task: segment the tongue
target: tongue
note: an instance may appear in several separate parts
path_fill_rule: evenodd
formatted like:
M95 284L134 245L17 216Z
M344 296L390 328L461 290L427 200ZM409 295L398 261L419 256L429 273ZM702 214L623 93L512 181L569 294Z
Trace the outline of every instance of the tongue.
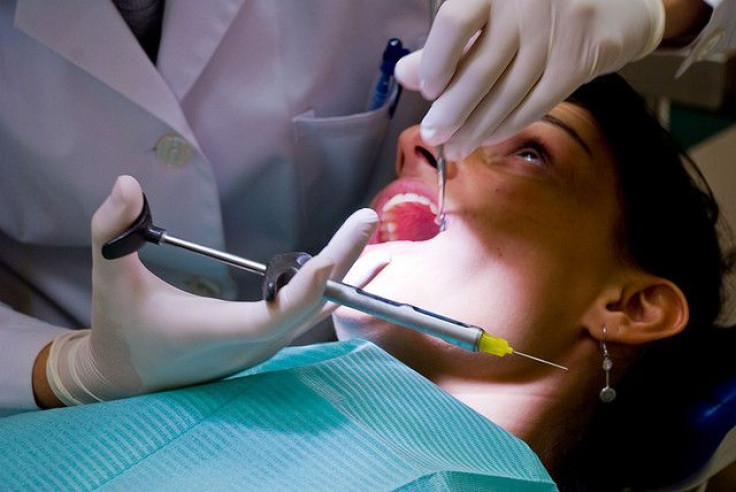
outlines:
M425 205L417 203L405 203L396 205L381 215L381 223L369 242L371 244L402 240L419 241L430 239L439 233L439 227L435 222L435 214Z

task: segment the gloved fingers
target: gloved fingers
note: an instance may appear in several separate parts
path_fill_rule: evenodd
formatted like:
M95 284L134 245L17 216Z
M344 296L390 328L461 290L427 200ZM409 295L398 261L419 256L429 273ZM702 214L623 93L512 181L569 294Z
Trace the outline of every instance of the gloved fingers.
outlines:
M517 127L504 126L505 134L498 134L497 129L504 124L509 115L518 107L524 104L527 96L533 90L542 76L546 61L544 53L531 53L526 50L520 53L495 86L493 92L489 93L478 105L468 118L464 124L445 144L445 154L449 159L458 160L466 157L485 142L491 141L499 142L519 131L531 122L531 120Z
M278 330L272 330L269 334L261 333L257 336L282 337L291 332L291 336L296 336L306 331L330 313L336 306L325 307L325 303L321 301L327 279L322 280L321 273L325 265L331 265L328 278L340 281L356 262L378 223L378 217L374 210L364 208L355 212L346 220L319 254L308 261L285 287L281 289L272 304L277 303L276 311L271 310L270 315L280 314L282 321ZM360 271L356 271L354 278L367 282L382 268L387 264L386 255L367 255L365 260L359 262ZM315 309L308 309L312 304Z
M356 211L343 224L323 250L304 264L286 286L279 290L275 300L268 302L236 303L203 299L194 299L188 302L197 308L190 309L182 303L182 309L189 311L187 318L195 321L192 326L196 326L204 323L223 339L241 340L246 339L249 343L269 340L285 336L303 325L309 325L318 321L317 314L324 304L322 300L327 280L331 278L340 280L357 259L379 221L377 215L373 210L367 208Z
M382 268L386 266L390 260L390 256L386 253L381 251L374 251L360 256L365 245L372 235L378 223L377 214L373 210L366 208L354 212L344 223L328 244L316 258L326 255L337 260L330 277L332 280L345 281L349 276L351 285L362 287L378 274ZM339 305L330 302L322 304L320 311L311 318L307 320L294 332L292 336L298 336L332 313Z
M335 265L331 278L335 280L341 280L353 264L357 260L378 224L378 217L374 209L364 208L353 213L341 226L317 257L325 255L332 259Z
M534 122L539 120L556 106L559 101L563 101L574 92L577 87L585 82L585 80L564 83L562 78L548 71L529 94L523 104L514 109L496 129L493 135L493 139L484 141L482 145L491 145L507 138Z
M479 104L490 92L495 90L495 85L507 70L513 67L512 63L517 54L520 43L516 31L502 32L502 35L495 36L496 26L491 25L476 41L463 58L450 84L432 105L422 121L421 132L423 140L430 145L439 145L445 143L467 120Z
M286 286L279 291L275 299L268 303L270 314L270 319L278 319L282 322L286 321L294 325L299 324L314 314L323 304L322 298L327 281L334 271L336 264L334 258L326 254L321 254L312 258L303 266L299 270Z
M353 265L344 277L343 282L347 284L361 288L370 282L385 267L390 263L391 257L388 252L381 250L374 250L366 253L359 258Z
M118 235L130 226L140 214L143 207L143 197L141 188L138 182L131 176L120 176L116 181L109 196L97 210L93 216L91 224L91 230L93 254L93 262L96 274L102 274L112 279L117 278L119 274L132 268L137 269L144 268L135 253L115 260L107 260L102 257L101 250L103 244Z
M473 37L487 22L491 4L491 0L447 0L438 11L424 47L420 68L420 89L424 97L430 100L436 99L445 89L450 82L462 57L466 47Z
M374 250L363 255L355 262L343 279L343 282L349 285L361 288L368 284L385 267L390 263L391 257L386 251ZM325 304L317 318L317 321L322 320L334 311L339 305L333 302L329 302Z
M578 60L584 60L585 52L574 53L569 50L551 52L545 63L545 70L537 82L527 95L523 102L513 109L496 128L491 136L483 141L482 145L492 145L509 138L530 124L540 119L557 105L568 97L581 85L587 82L591 78L584 62L582 67L568 65L570 58Z
M419 49L399 59L395 65L394 74L398 82L406 89L414 91L419 91L420 85L420 77L419 72L421 61L423 54L423 50Z
M179 336L197 341L197 345L203 346L208 343L259 343L285 337L313 319L325 303L322 299L327 281L335 266L334 260L326 255L319 255L312 258L302 267L286 286L280 289L274 301L242 302L233 302L190 296L181 296L174 303L170 301L169 310L175 310L179 319L172 324L179 326Z

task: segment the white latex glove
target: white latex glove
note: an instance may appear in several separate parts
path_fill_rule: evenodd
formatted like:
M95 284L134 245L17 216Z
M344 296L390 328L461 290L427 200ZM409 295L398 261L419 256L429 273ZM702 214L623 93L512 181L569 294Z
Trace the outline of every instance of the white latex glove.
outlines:
M479 146L496 143L509 137L544 115L581 85L599 75L615 71L627 64L652 52L661 42L666 20L662 0L447 0L438 12L424 48L401 59L396 66L396 77L402 85L412 90L420 90L425 98L435 101L421 124L422 138L430 145L445 144L445 153L449 159L464 158Z
M132 177L122 176L116 183L111 194L94 215L92 222L93 268L92 329L73 331L59 337L52 343L47 364L47 374L50 386L59 399L67 405L95 402L182 386L220 378L265 360L295 337L329 314L330 310L321 299L328 278L340 280L358 257L377 224L376 213L369 209L359 210L349 218L319 255L310 259L278 294L273 302L230 302L192 295L167 284L147 270L135 253L112 261L101 256L101 246L126 228L140 213L143 203L140 186ZM360 266L365 284L387 261L384 257L371 260L369 255Z

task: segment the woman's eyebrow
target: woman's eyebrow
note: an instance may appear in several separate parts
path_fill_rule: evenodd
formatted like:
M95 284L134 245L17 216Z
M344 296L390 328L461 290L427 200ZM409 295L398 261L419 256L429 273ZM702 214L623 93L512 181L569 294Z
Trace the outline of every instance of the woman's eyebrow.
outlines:
M544 116L541 121L549 123L558 127L565 131L568 135L582 147L588 155L592 157L592 152L590 148L575 130L563 121L548 114Z

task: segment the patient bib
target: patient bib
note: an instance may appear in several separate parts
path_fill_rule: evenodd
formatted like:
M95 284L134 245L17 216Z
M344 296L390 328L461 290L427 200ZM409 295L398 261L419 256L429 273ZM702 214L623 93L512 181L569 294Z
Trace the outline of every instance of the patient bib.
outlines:
M3 490L285 490L312 491L377 490L452 490L547 491L558 490L535 454L521 441L454 398L376 346L360 339L345 342L285 348L270 360L235 377L205 385L103 403L21 414L0 419L0 480Z

